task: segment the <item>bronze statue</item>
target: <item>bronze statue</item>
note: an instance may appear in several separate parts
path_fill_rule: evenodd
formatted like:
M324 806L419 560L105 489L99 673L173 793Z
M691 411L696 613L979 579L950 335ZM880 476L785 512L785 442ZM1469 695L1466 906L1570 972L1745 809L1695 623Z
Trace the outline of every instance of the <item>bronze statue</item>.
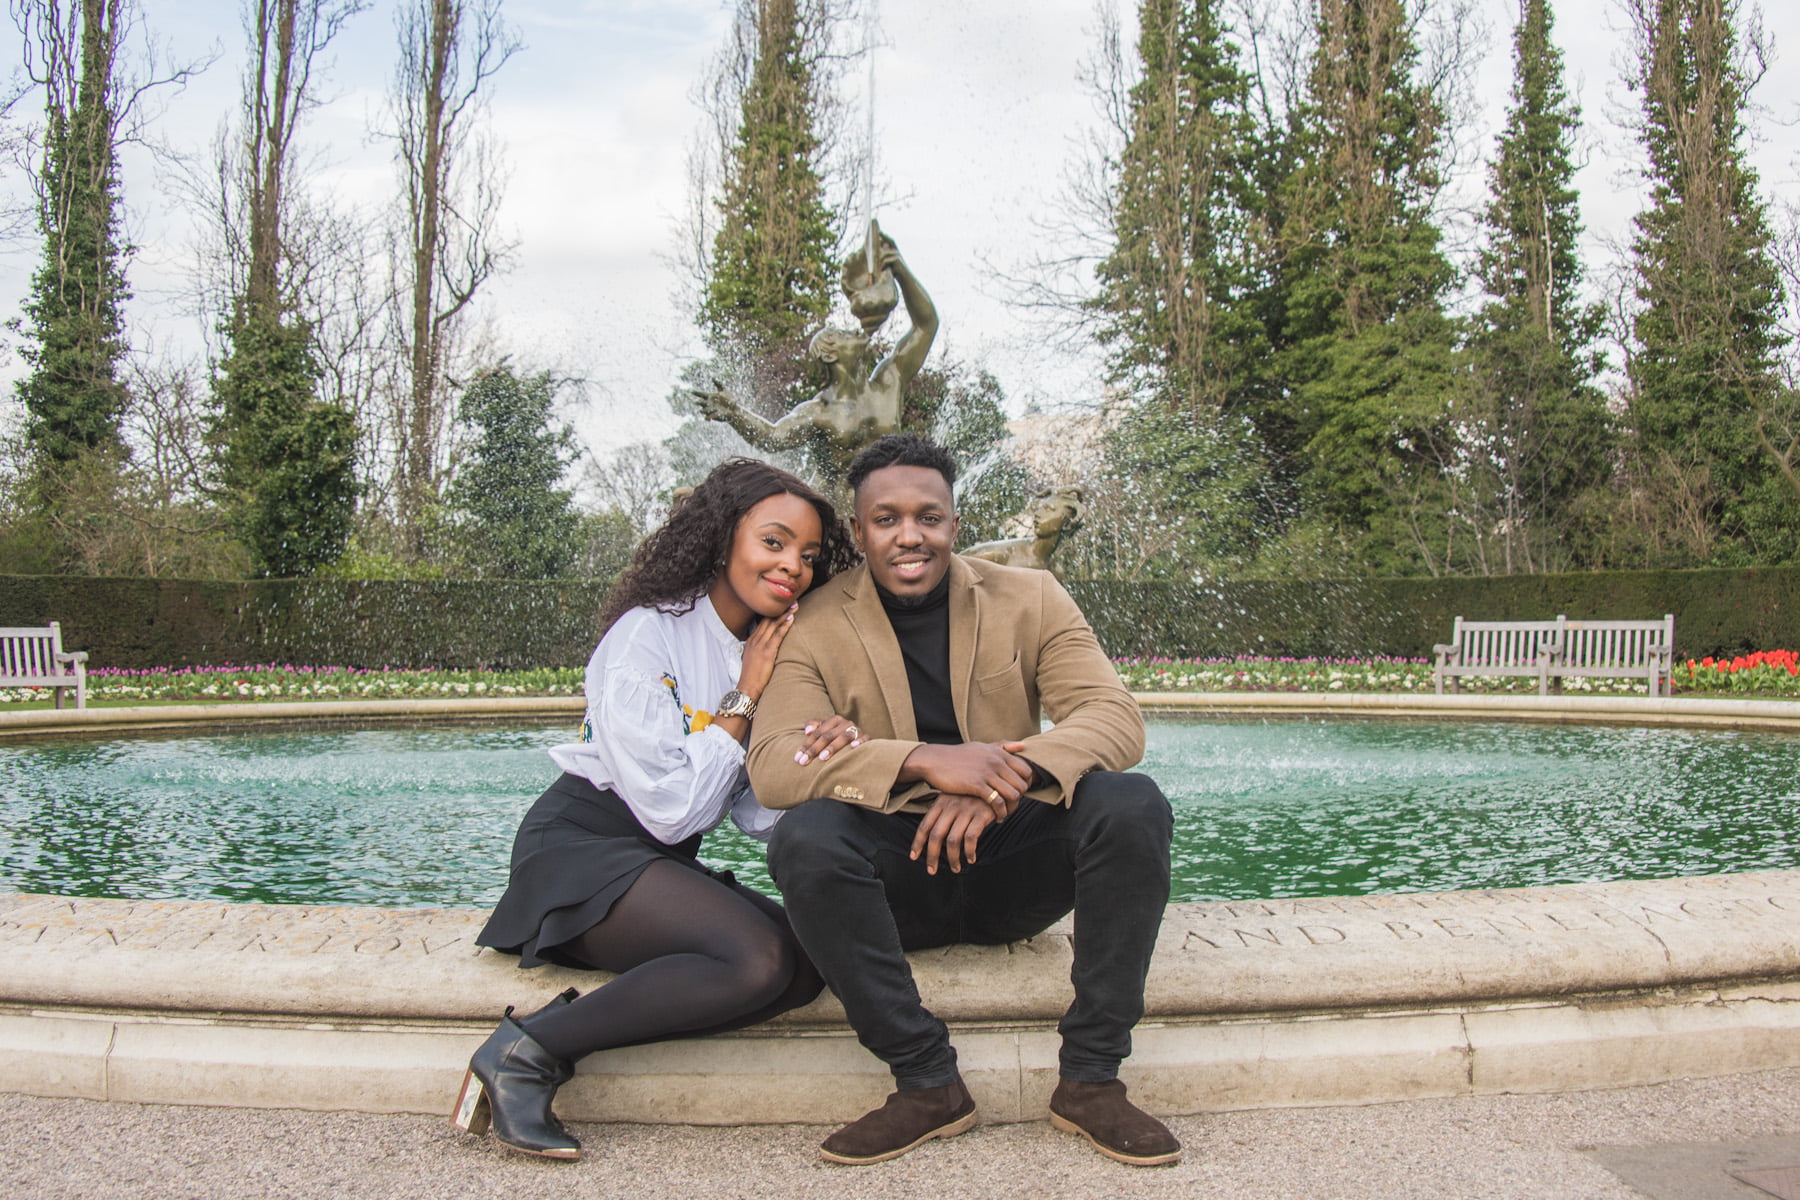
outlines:
M749 443L767 452L809 445L816 434L827 449L829 461L819 464L832 490L839 490L850 459L862 448L879 437L899 430L905 390L923 364L938 330L938 317L930 298L908 268L893 241L871 221L868 244L844 264L843 288L862 327L862 332L825 328L812 338L809 356L829 367L831 381L813 397L772 422L735 402L715 378L712 391L694 391L704 416L730 425ZM872 369L868 367L870 337L895 307L895 290L905 306L912 325L892 352Z
M1050 559L1063 539L1079 529L1085 510L1085 494L1079 486L1064 486L1037 495L1021 516L1028 519L1035 531L1033 536L997 540L979 543L961 552L964 556L980 558L1004 565L1051 570Z

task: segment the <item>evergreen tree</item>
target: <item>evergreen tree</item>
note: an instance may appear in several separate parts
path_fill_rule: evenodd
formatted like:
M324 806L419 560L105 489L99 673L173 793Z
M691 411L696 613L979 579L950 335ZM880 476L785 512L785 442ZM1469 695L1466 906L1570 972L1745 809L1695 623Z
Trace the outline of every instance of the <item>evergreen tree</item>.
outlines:
M246 250L234 267L239 278L230 317L221 329L230 348L218 366L214 386L222 473L240 529L260 574L284 577L308 574L337 560L348 542L358 489L353 473L357 430L348 411L317 397L320 375L312 321L298 311L296 257L291 247L294 140L300 119L314 102L308 90L313 60L359 6L357 0L257 0L245 9L252 58L245 77L241 160L235 164L242 226L236 239Z
M232 348L214 380L214 397L220 408L223 479L233 495L241 534L254 559L253 569L262 576L282 577L304 576L338 559L349 539L358 487L354 478L355 425L347 411L315 399L319 371L313 351L311 326L303 320L241 306L227 332Z
M836 281L834 215L827 203L821 178L821 103L834 22L839 18L830 0L739 0L736 28L736 70L742 72L739 121L729 155L700 319L715 354L743 360L753 378L752 387L741 389L782 410L795 401L804 376L803 341L830 311Z
M1143 75L1131 92L1130 135L1121 157L1114 207L1114 249L1096 268L1102 291L1090 304L1100 315L1100 341L1109 348L1109 380L1167 408L1193 412L1225 409L1257 348L1257 328L1236 307L1254 268L1250 233L1252 180L1246 169L1255 128L1248 112L1249 86L1218 17L1219 0L1143 0L1138 49Z
M1590 383L1601 362L1594 349L1603 313L1580 299L1583 271L1577 244L1581 230L1571 151L1581 118L1563 86L1562 55L1552 42L1550 0L1520 0L1520 20L1515 30L1512 102L1489 175L1490 195L1483 217L1487 237L1475 269L1488 298L1473 325L1468 399L1460 412L1473 495L1464 497L1487 574L1566 569L1573 565L1583 499L1606 480L1609 464L1608 420L1602 397Z
M458 421L475 432L473 447L449 489L450 506L457 517L469 564L478 574L506 578L547 579L568 574L582 554L585 540L581 519L573 506L572 491L557 486L577 455L573 430L555 420L555 383L547 371L521 377L504 361L472 379L460 398Z
M17 386L27 414L26 434L35 460L43 467L63 466L92 451L122 454L119 426L128 394L117 374L125 349L121 308L128 296L118 229L119 182L117 153L118 85L116 70L124 17L122 0L83 0L64 11L52 5L32 14L45 59L42 79L47 94L43 162L39 179L38 220L44 241L43 257L24 308L29 323L22 352L32 371Z
M1781 395L1774 363L1784 340L1777 324L1781 284L1770 258L1770 234L1754 171L1745 162L1743 113L1748 81L1734 32L1740 7L1730 0L1633 0L1641 53L1633 81L1642 94L1651 206L1637 217L1633 244L1641 309L1634 322L1635 346L1628 365L1630 412L1645 486L1668 489L1691 499L1688 531L1666 530L1656 540L1663 562L1678 565L1788 562L1800 555L1800 507L1789 478L1794 448L1771 439L1768 420Z
M1226 537L1238 540L1224 556L1239 561L1251 555L1265 513L1258 513L1264 453L1237 413L1249 401L1250 382L1268 348L1253 299L1261 250L1254 237L1256 133L1250 111L1250 86L1220 18L1218 0L1143 0L1140 11L1140 79L1130 93L1130 134L1121 155L1114 207L1114 248L1097 270L1102 289L1091 305L1100 315L1099 338L1109 348L1109 381L1126 387L1139 407L1107 440L1110 470L1131 482L1136 510L1174 530L1159 569L1184 577L1204 559L1216 566Z
M1273 204L1280 211L1280 386L1254 415L1283 474L1300 479L1300 498L1312 514L1346 538L1372 572L1440 570L1445 560L1444 533L1430 522L1449 505L1440 487L1449 456L1446 403L1456 332L1441 303L1455 280L1431 212L1441 186L1443 113L1428 87L1414 80L1418 53L1402 0L1320 0L1315 50L1303 101L1291 117L1293 166Z

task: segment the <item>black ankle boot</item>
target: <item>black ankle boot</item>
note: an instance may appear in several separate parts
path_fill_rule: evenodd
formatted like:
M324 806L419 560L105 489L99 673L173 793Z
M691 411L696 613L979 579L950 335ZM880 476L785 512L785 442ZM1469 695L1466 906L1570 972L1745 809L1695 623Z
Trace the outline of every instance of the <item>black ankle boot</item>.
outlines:
M518 1020L521 1025L526 1025L535 1018L556 1009L566 1006L579 998L580 994L577 989L571 987L554 997L539 1009ZM512 1011L509 1006L508 1016Z
M472 1057L452 1119L453 1126L473 1134L482 1134L491 1124L496 1140L516 1150L557 1159L576 1159L581 1146L554 1115L550 1105L557 1089L573 1076L573 1063L552 1057L513 1017L510 1005L496 1030Z

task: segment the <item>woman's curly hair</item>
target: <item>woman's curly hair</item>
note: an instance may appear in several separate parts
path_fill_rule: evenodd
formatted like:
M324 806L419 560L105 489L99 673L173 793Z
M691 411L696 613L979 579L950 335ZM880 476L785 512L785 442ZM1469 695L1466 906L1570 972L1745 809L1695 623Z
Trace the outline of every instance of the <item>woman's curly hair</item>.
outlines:
M861 560L852 540L830 502L798 477L759 460L741 457L722 461L691 493L677 502L666 522L637 545L630 565L610 590L598 623L603 633L625 612L641 606L676 614L689 612L726 564L738 522L754 505L774 494L792 494L810 503L817 510L822 526L821 548L813 564L813 587Z

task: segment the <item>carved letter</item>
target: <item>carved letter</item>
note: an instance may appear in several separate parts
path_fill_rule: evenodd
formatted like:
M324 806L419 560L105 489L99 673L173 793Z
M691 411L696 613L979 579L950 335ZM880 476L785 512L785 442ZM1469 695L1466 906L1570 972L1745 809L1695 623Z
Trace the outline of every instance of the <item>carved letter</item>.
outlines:
M393 936L383 937L372 936L355 943L354 950L357 954L384 955L400 948L402 939Z

